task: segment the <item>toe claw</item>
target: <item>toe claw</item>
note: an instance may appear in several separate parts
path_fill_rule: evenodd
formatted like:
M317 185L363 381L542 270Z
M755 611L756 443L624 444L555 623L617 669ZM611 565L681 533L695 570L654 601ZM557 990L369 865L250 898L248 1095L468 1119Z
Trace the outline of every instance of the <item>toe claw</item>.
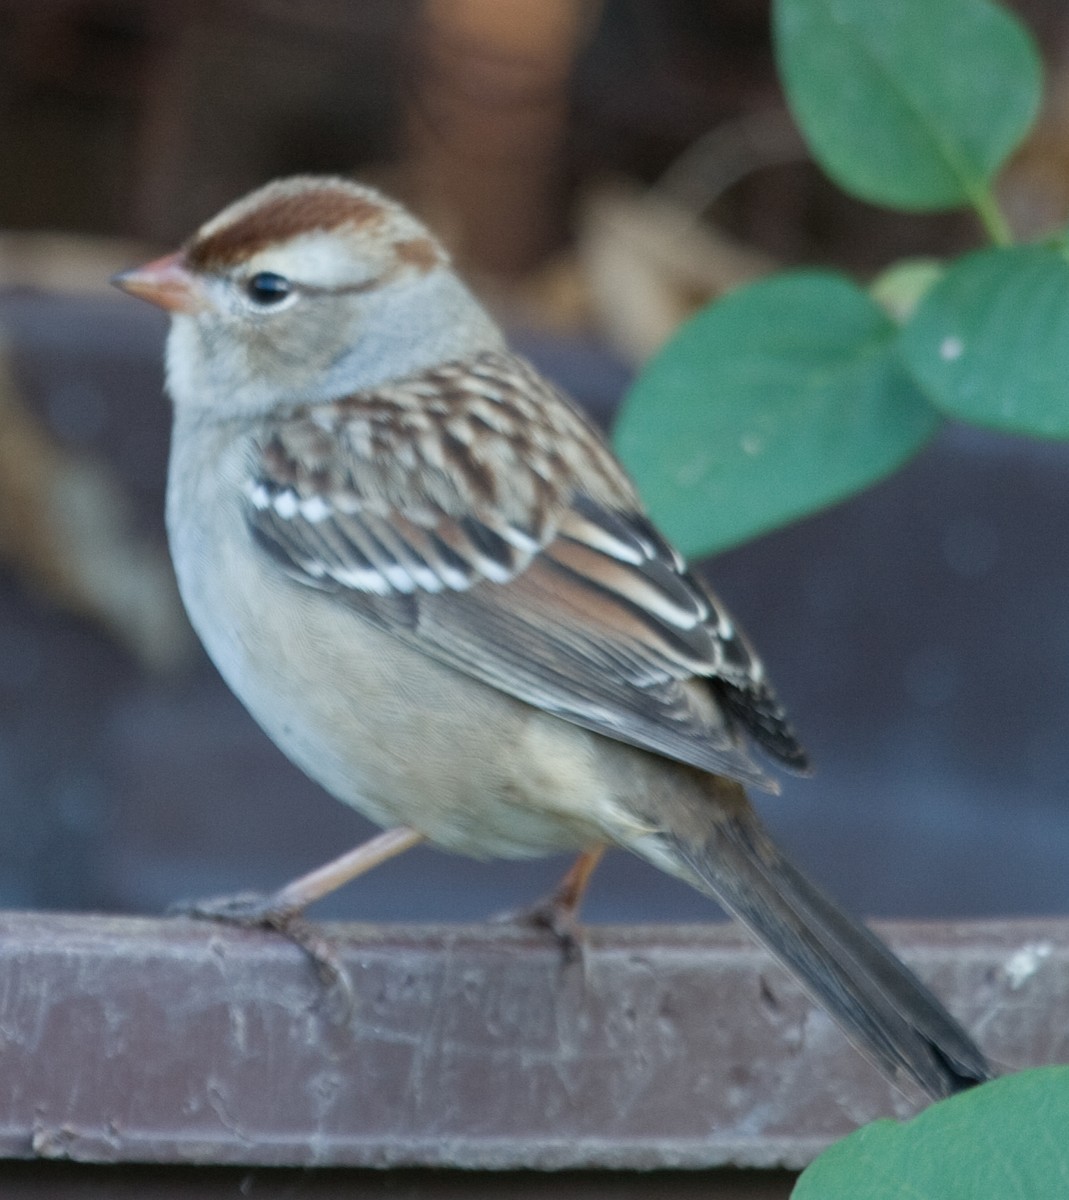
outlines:
M300 909L280 902L277 894L246 892L232 895L176 903L169 907L168 913L245 928L265 928L279 933L298 947L310 960L326 994L330 1019L337 1024L346 1024L353 1009L353 988L347 972L330 941L301 916Z
M572 909L550 898L529 908L496 914L492 919L495 923L506 923L550 932L559 945L564 961L568 964L581 961L583 953L584 932Z
M180 902L169 907L168 913L235 925L246 928L264 927L277 928L293 915L292 911L281 908L271 895L254 892L245 893Z

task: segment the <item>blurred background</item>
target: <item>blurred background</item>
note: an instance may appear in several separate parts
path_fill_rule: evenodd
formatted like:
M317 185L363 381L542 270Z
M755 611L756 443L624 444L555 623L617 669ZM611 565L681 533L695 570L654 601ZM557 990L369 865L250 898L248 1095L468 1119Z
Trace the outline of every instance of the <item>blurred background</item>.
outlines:
M166 555L161 514L170 416L162 391L163 316L107 290L109 274L176 245L224 204L273 176L302 170L352 174L402 197L439 231L521 348L606 424L634 372L685 315L722 292L784 265L829 264L865 280L899 256L955 254L982 241L970 214L904 217L846 198L811 164L784 108L771 53L766 0L181 0L0 0L0 684L0 905L157 913L179 898L274 886L357 843L371 828L289 767L220 682L183 621ZM903 472L854 500L720 557L704 569L759 646L819 770L758 803L780 842L855 911L882 916L975 916L1069 912L1069 554L1069 448L951 427ZM380 868L315 911L371 919L473 919L532 900L552 884L564 862L475 865L422 849ZM1040 42L1048 73L1046 112L1006 175L1001 200L1021 237L1069 219L1069 10L1062 0L1014 3ZM712 913L707 901L619 854L596 875L586 913L592 920L698 920Z

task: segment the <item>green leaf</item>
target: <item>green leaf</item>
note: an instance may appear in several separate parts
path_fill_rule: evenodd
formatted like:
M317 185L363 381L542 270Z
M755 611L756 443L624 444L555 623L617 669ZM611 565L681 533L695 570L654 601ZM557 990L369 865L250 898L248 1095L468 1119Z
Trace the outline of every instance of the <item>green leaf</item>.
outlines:
M990 205L989 182L1028 129L1038 109L1042 84L1040 62L1030 35L1010 13L988 0L775 0L774 28L779 66L791 108L819 163L843 188L867 200L912 210L937 209L963 204Z
M998 1079L934 1105L906 1123L884 1120L867 1125L826 1151L803 1172L792 1193L792 1200L1006 1200L1069 1196L1069 1067L1055 1066L1026 1071Z
M955 263L923 300L911 322L903 330L901 346L905 364L936 405L949 415L990 427L1048 437L1069 438L1069 261L1056 249L1047 245L980 251Z
M735 292L692 318L648 366L626 398L615 432L616 447L638 484L652 514L685 554L694 556L718 550L827 505L889 473L924 444L938 424L938 416L902 370L893 351L896 327L872 300L844 277L815 271L775 276Z

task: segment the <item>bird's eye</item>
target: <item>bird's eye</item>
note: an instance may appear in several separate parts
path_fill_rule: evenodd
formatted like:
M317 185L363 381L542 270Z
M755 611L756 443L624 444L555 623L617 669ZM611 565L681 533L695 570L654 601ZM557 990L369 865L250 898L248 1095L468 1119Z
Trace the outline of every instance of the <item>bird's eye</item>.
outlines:
M257 304L263 306L277 305L291 294L293 289L289 280L278 274L271 272L258 272L249 279L246 284L246 294Z

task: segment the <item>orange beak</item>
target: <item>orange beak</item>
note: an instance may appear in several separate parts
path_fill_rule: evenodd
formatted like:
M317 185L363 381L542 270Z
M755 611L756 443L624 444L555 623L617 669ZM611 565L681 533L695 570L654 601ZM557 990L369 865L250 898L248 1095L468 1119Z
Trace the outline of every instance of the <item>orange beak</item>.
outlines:
M169 312L194 314L206 307L206 299L195 276L186 268L181 251L152 261L142 266L124 271L112 277L111 283L122 290L147 301Z

